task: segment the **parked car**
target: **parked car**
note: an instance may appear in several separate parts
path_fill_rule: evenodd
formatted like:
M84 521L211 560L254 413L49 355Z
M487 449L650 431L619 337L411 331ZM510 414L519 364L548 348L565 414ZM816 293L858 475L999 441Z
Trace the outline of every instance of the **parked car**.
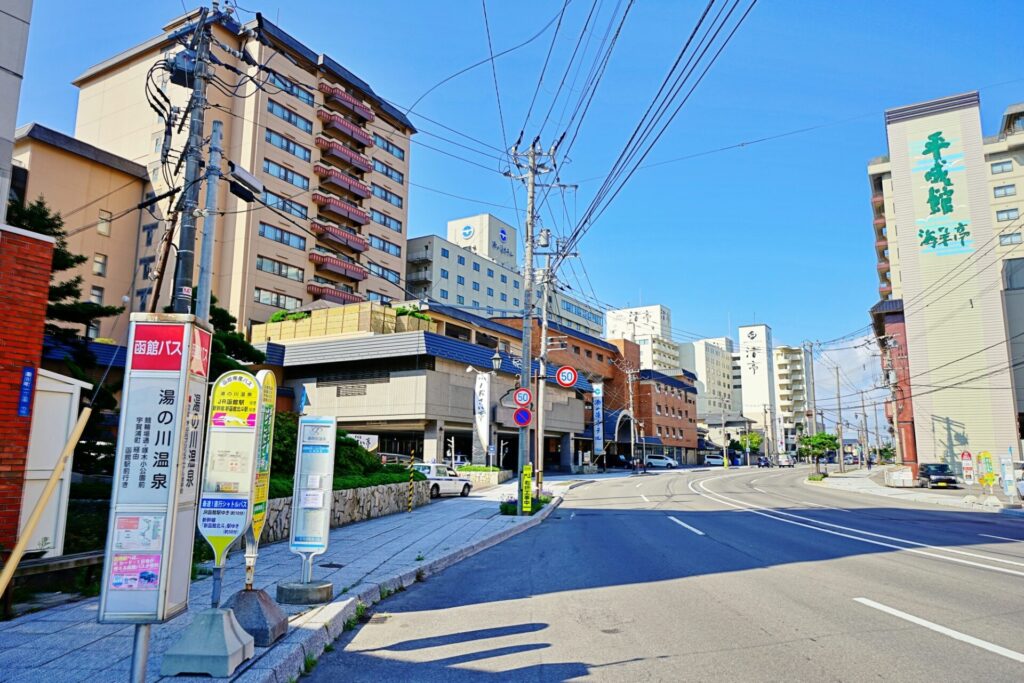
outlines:
M716 465L720 466L724 464L724 460L722 454L709 454L705 456L704 461L704 465L708 466L712 466Z
M948 464L923 464L919 466L918 479L918 485L925 488L940 487L955 487L959 484L955 475Z
M779 454L777 458L779 467L787 467L791 468L795 467L795 463L793 457L788 454Z
M757 460L757 467L762 468L770 468L773 466L770 460L764 455L760 455Z
M658 454L652 454L647 456L647 465L652 468L657 467L662 467L670 469L677 467L677 462L673 459L667 456Z
M415 469L425 475L431 484L430 491L431 498L437 498L443 495L453 495L468 496L472 487L470 479L459 475L453 468L441 463L422 463L414 465Z

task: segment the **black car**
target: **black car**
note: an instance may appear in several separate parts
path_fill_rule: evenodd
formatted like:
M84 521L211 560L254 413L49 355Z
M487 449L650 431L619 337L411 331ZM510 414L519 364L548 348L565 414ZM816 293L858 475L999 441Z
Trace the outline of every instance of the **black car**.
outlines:
M956 487L958 484L957 478L948 464L923 464L919 466L918 479L917 479L919 487L927 488L938 487Z

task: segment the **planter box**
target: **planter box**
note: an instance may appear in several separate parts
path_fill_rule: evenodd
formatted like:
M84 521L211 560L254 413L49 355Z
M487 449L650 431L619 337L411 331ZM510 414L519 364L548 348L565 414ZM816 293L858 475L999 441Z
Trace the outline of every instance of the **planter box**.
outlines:
M333 528L359 521L407 511L408 483L401 483L355 489L333 491L333 503L331 517L331 527ZM292 497L268 500L267 521L261 537L261 543L271 543L288 539L290 529ZM428 481L416 481L414 485L414 507L420 507L431 502Z
M459 475L470 479L472 485L474 490L480 490L490 488L501 484L514 477L512 470L502 470L489 472L460 471Z

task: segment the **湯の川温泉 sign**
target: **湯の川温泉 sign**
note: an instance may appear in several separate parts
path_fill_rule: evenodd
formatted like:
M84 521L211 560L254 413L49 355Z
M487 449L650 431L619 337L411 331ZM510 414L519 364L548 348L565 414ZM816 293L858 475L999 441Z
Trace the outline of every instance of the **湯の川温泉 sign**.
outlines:
M126 369L123 385L111 505L98 619L102 623L151 623L169 620L187 608L198 488L197 470L202 443L202 418L204 414L211 333L191 315L133 313L131 318Z

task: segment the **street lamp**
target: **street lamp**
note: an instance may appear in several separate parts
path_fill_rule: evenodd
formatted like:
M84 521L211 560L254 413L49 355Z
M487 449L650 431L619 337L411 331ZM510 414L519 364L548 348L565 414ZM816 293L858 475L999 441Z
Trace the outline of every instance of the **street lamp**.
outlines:
M502 362L502 358L499 352L496 349L494 354L491 358L492 371L496 373L496 372L500 370Z

